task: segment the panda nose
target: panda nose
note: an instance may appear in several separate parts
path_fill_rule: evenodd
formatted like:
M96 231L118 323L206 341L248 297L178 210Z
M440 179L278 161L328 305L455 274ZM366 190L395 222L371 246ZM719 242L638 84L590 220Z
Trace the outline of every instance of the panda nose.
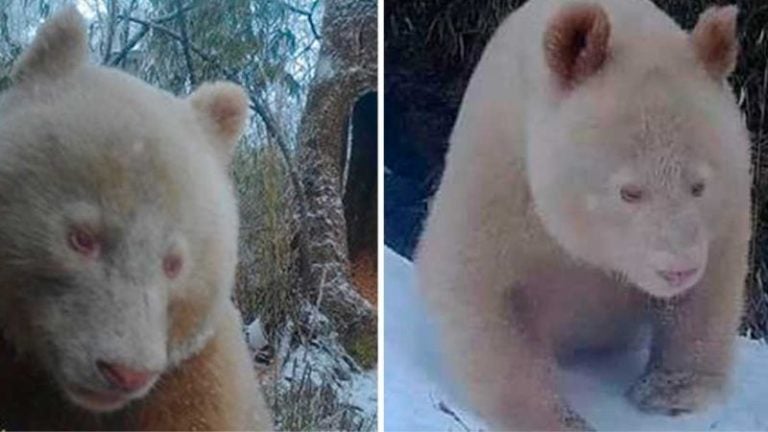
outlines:
M137 370L120 364L101 361L97 361L97 366L102 374L111 384L120 389L129 392L133 392L143 388L158 374L152 371Z
M670 270L668 271L658 271L657 273L672 286L677 287L683 285L691 279L695 275L698 273L698 268L692 268L687 270L677 271Z

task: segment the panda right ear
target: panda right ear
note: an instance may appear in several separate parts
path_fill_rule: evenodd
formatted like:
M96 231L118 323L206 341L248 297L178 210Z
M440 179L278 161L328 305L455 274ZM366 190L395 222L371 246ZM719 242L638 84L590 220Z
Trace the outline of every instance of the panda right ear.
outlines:
M212 83L205 83L192 93L188 98L192 106L205 128L215 140L216 150L225 157L226 161L230 162L236 143L243 133L247 122L249 111L248 97L244 89L240 86L230 82L220 81Z
M45 22L39 29L30 47L25 50L14 64L11 73L12 81L21 82L39 79L53 79L67 75L84 64L87 58L87 51L86 30L83 18L74 6L67 6Z
M690 38L697 58L709 75L716 81L723 81L731 74L735 67L739 51L739 45L736 30L738 10L737 6L727 6L725 7L711 7L701 14L695 27L691 34Z

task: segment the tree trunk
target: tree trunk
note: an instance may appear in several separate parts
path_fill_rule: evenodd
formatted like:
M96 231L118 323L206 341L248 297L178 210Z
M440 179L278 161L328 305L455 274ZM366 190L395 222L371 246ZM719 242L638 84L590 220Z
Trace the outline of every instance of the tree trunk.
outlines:
M354 103L364 93L376 90L377 62L377 8L375 0L328 0L325 5L325 12L322 24L322 41L314 77L309 88L306 105L298 133L298 163L307 206L307 219L301 222L305 224L308 270L302 276L309 294L316 298L320 311L332 321L343 345L352 351L362 335L376 335L376 315L369 302L362 298L351 282L342 191L343 153L348 135L347 125Z

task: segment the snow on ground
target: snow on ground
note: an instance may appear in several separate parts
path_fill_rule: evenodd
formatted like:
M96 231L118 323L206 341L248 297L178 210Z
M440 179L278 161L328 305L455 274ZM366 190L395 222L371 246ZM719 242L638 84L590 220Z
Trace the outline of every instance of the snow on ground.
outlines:
M435 328L426 315L423 302L412 287L411 264L387 248L385 255L384 404L385 431L462 431L488 430L487 426L467 409L463 408L442 369L435 342ZM673 417L643 414L630 405L623 396L625 390L642 370L644 352L599 359L598 365L593 358L590 367L578 366L563 373L562 381L565 393L575 408L599 430L738 430L742 431L768 430L768 346L742 338L739 342L732 393L726 401L702 413Z
M347 402L359 408L368 416L372 418L376 418L378 405L377 400L377 369L373 369L362 373L353 374L351 382L347 392L348 398Z
M283 378L292 381L299 381L306 378L310 379L314 385L319 385L326 383L332 385L335 389L335 393L339 398L338 402L355 407L362 416L374 420L374 426L377 413L377 368L366 371L353 370L348 363L341 361L335 357L325 348L314 345L298 347L292 354L291 358L283 368Z
M282 369L281 379L288 382L300 382L304 380L310 380L313 385L319 386L325 383L330 384L333 388L340 404L349 405L356 408L363 417L371 419L375 428L375 420L377 416L377 367L367 371L361 371L354 368L348 363L340 360L338 355L334 355L331 349L340 347L334 345L322 347L316 343L296 348ZM269 356L267 360L271 360L273 349L269 344L264 333L260 320L256 317L245 329L247 342L252 354L257 369L265 370L269 367L259 362L259 356ZM284 358L286 354L285 346L278 356Z

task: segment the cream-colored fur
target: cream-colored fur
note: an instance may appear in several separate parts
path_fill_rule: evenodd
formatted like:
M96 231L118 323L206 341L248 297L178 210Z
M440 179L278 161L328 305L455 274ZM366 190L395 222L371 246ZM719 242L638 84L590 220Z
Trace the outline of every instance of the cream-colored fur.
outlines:
M205 84L186 99L177 98L119 71L86 63L85 29L80 15L71 6L50 19L15 65L12 74L14 82L0 100L0 336L0 429L108 429L189 430L272 429L271 418L257 385L241 329L240 316L230 300L237 258L238 208L227 171L232 150L244 128L248 107L244 90L230 83Z
M416 259L418 284L439 319L444 354L473 407L496 428L550 430L590 428L557 393L556 365L578 351L621 348L633 343L646 328L652 329L652 354L646 372L628 392L628 396L641 410L670 414L697 410L725 389L742 305L749 236L750 180L747 135L726 79L736 61L735 8L714 8L704 13L690 36L647 0L598 0L587 3L553 0L532 0L505 20L489 43L467 89L451 139L442 181L433 201Z

